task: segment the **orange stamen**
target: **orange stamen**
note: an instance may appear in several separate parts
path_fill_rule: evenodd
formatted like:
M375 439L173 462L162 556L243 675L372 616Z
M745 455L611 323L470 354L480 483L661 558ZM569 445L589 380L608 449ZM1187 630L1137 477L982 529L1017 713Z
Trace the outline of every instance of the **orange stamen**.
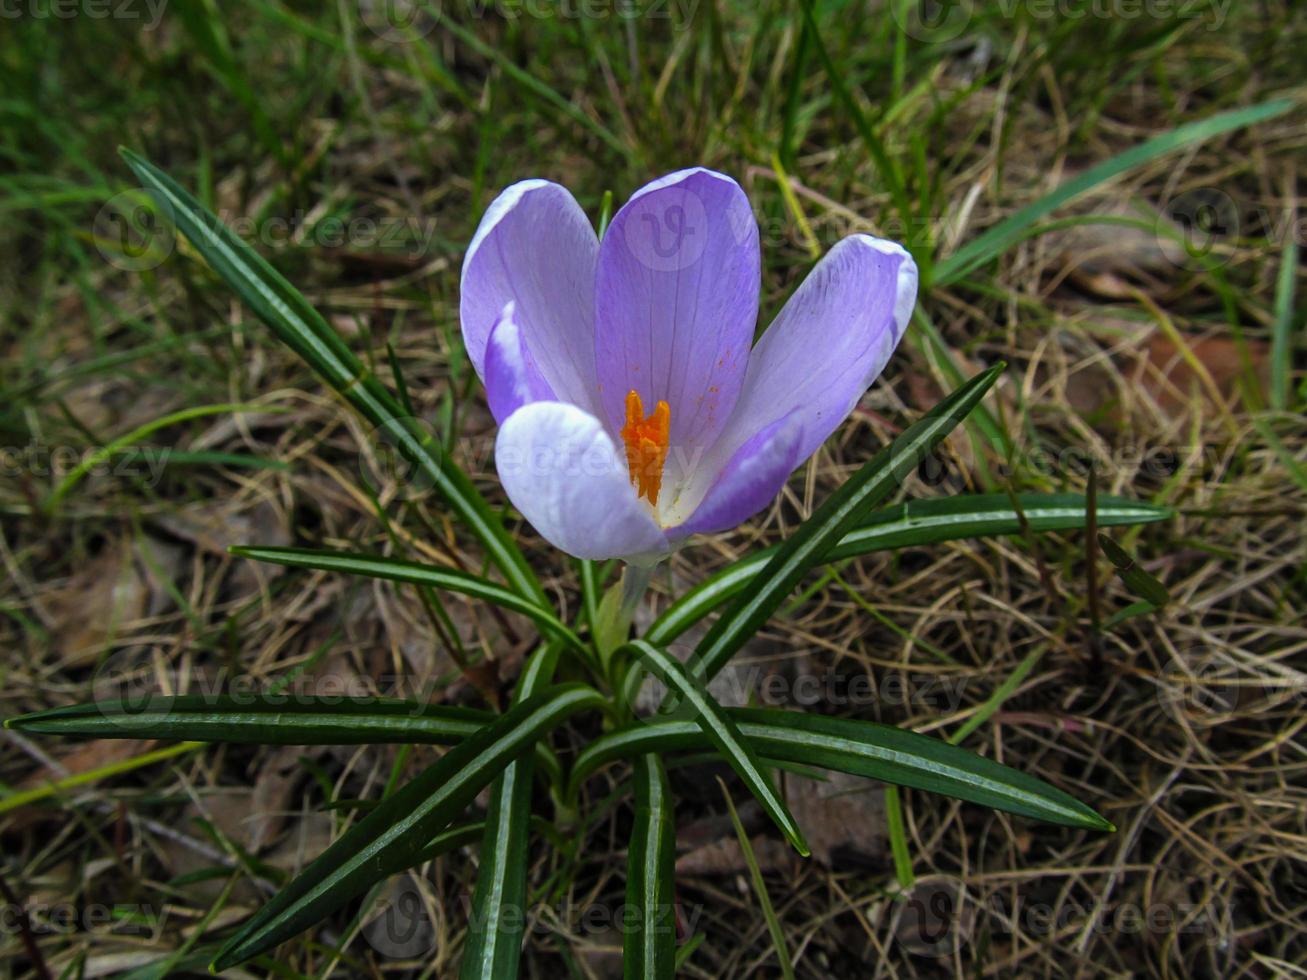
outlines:
M630 390L626 398L626 421L620 433L625 446L631 484L637 488L637 496L647 498L652 505L656 505L661 485L664 464L668 453L670 424L670 409L667 401L659 400L653 412L645 417L641 397L635 390Z

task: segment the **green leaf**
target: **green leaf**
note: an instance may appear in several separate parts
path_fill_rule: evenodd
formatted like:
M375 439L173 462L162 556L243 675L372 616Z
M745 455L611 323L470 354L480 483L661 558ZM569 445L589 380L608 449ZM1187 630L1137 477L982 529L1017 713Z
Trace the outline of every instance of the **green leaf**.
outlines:
M626 905L635 911L634 920L624 922L623 971L625 980L670 980L675 974L676 942L674 870L675 858L674 810L665 770L656 754L636 756L633 775L635 820L630 833L627 863Z
M1205 119L1184 125L1143 142L1067 181L1045 196L1021 209L965 245L937 266L932 285L944 285L960 279L979 266L996 257L1023 238L1027 229L1053 211L1098 186L1150 161L1195 143L1278 116L1290 110L1297 103L1291 98L1282 98L1252 106L1220 113Z
M1159 580L1138 565L1134 557L1106 535L1099 533L1098 542L1104 553L1114 566L1125 585L1132 593L1156 607L1160 608L1168 604L1170 600L1169 592Z
M1113 830L1112 825L1083 803L1043 781L962 748L928 736L872 722L772 709L725 709L756 754L778 763L796 763L839 771L930 792L1053 823L1097 830ZM585 747L578 756L570 778L574 787L607 762L648 752L701 751L711 744L695 721L653 719L603 735Z
M755 893L758 898L779 962L783 980L795 980L792 962L785 940L784 930L776 913L747 833L739 817L733 801L723 782L718 779L736 835L747 864Z
M864 520L870 508L903 484L905 478L967 415L999 377L1006 365L1000 363L977 375L948 396L888 446L879 452L839 489L775 551L744 592L739 595L698 645L696 669L711 679L747 639L756 633L811 567L822 561L843 536Z
M5 727L31 733L52 735L277 745L422 744L455 744L480 732L495 716L485 711L391 699L329 696L311 697L291 692L267 692L169 697L150 693L135 695L126 692L118 699L56 708L7 719Z
M987 537L1022 533L1020 517L1007 494L987 494L914 500L877 512L857 529L846 534L824 559L829 562L887 550L976 537ZM774 547L756 552L712 576L672 603L647 631L644 638L660 646L668 643L731 597L746 589L778 549ZM1021 494L1017 499L1032 531L1084 529L1087 516L1085 496L1077 494ZM1169 508L1117 497L1100 498L1097 523L1102 527L1136 525L1169 519L1175 513Z
M1111 629L1129 619L1151 614L1158 611L1159 607L1146 600L1139 600L1119 610L1102 622L1101 629L1105 631Z
M548 604L539 582L514 541L462 470L445 454L439 443L405 412L396 398L368 371L316 309L286 279L166 173L124 147L119 152L158 205L219 276L224 279L261 320L370 423L378 429L377 437L390 443L439 492L480 541L516 593L543 606Z
M1273 409L1284 412L1289 406L1290 374L1293 361L1292 333L1295 311L1295 295L1299 248L1296 237L1290 235L1285 245L1278 275L1274 307L1275 317L1272 328L1272 340L1269 358L1271 374L1270 404Z
M694 711L697 723L707 737L727 761L800 854L808 856L810 852L797 824L778 794L770 778L721 705L708 693L701 674L688 671L679 661L664 650L643 640L634 640L622 649L635 655Z
M535 742L579 710L601 706L605 700L597 691L583 684L560 685L525 701L457 746L374 809L335 842L301 874L254 915L220 950L212 966L215 971L230 968L278 945L333 912L377 882L417 863L427 845L512 761L531 749Z
M527 913L527 870L533 763L532 754L526 753L506 766L494 782L480 846L480 861L467 938L460 969L461 980L516 980ZM519 677L513 701L519 705L545 688L551 681L558 662L558 647L552 644L539 649L527 663Z
M167 414L142 425L128 433L89 453L63 477L43 504L46 511L53 511L62 500L85 475L117 455L132 451L136 443L159 430L188 421L217 414L237 414L255 412L273 412L282 411L280 407L249 404L218 404L188 408Z
M302 548L250 546L241 545L228 548L230 554L285 566L343 573L437 588L484 600L528 617L543 631L561 640L588 657L589 649L577 635L548 608L522 597L510 589L469 573L401 559L346 552Z

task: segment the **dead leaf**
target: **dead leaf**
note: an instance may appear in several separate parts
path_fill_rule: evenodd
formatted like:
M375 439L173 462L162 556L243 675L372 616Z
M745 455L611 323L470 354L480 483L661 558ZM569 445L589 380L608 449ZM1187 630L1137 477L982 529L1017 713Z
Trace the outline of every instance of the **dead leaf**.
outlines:
M883 787L869 779L831 771L824 782L784 773L786 799L790 810L803 832L816 859L828 867L845 866L850 860L871 866L885 866L888 854L888 846Z
M681 875L701 875L705 876L726 875L747 871L748 865L738 838L731 836L695 849L679 857L676 862L676 874ZM797 855L789 844L776 837L758 835L750 839L750 844L760 869L764 872L791 872L796 868Z

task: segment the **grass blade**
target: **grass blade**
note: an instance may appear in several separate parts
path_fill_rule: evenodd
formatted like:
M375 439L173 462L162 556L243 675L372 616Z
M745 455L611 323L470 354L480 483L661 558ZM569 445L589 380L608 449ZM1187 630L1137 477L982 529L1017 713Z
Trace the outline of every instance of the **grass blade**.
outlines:
M1169 591L1157 578L1137 564L1136 558L1105 534L1098 534L1097 539L1103 551L1116 570L1125 585L1133 594L1160 609L1170 602Z
M116 455L130 451L135 443L161 429L195 419L218 414L235 414L253 412L271 412L281 410L275 407L246 404L219 404L189 408L167 414L143 425L89 453L74 467L66 475L52 491L44 504L46 511L53 511L78 482L88 473Z
M504 768L493 786L480 847L480 861L467 939L460 968L461 980L516 980L527 911L527 871L533 764L533 756L527 752ZM552 644L539 649L528 662L518 680L513 702L519 705L545 688L551 681L558 662L558 646Z
M528 617L544 632L565 642L579 652L588 656L589 650L582 640L548 608L543 607L507 588L470 573L401 559L346 552L286 547L234 546L228 549L231 554L290 567L335 572L413 584L451 591L489 602Z
M1152 138L1087 170L1043 197L1018 211L964 246L936 266L932 285L944 285L960 279L979 266L995 258L1020 239L1028 227L1062 206L1102 184L1155 159L1195 143L1278 116L1290 110L1296 104L1293 99L1283 98L1218 114L1180 127Z
M624 923L623 972L625 980L669 980L675 975L676 941L674 871L675 857L674 811L665 770L657 754L642 754L635 759L633 779L635 820L631 831L627 862L626 905L635 911L634 920Z
M403 412L402 406L359 361L329 324L287 280L166 173L128 149L119 152L158 205L220 277L224 279L260 319L371 424L415 467L422 479L430 481L481 542L514 591L544 607L547 603L543 590L519 548L462 470L447 457L439 443Z
M1018 494L1019 513L1006 494L987 494L913 500L875 513L861 527L845 535L823 560L835 561L882 551L961 539L1022 534L1021 514L1025 515L1031 532L1084 529L1087 517L1085 496L1076 494ZM756 552L703 581L671 604L646 632L644 639L659 646L668 643L731 597L746 589L775 553L778 546ZM1111 496L1098 501L1098 526L1126 526L1162 521L1174 516L1171 508Z
M510 762L527 751L543 735L580 710L602 706L604 697L584 684L561 685L521 703L459 745L373 809L260 910L221 948L212 965L214 972L230 968L278 945L331 913L380 880L414 865L430 841L450 824L475 797Z
M759 901L779 961L782 977L786 980L794 980L794 971L785 940L784 932L771 900L759 865L746 832L725 784L719 779L719 783L743 854L750 873L752 884Z
M800 854L808 856L810 852L800 829L777 792L770 778L723 708L707 691L700 679L666 651L642 640L634 640L624 648L635 655L672 691L694 710L697 723L707 737L739 776Z
M137 755L84 772L76 773L35 788L13 792L0 797L0 815L81 786L92 785L102 780L194 751L202 746L197 742L183 742L179 744Z
M886 448L879 452L839 489L775 551L750 584L748 591L741 593L709 631L696 650L698 667L708 679L715 675L747 638L755 634L811 567L819 563L839 540L862 521L871 507L902 485L904 479L967 415L999 377L1006 365L1000 363L977 375L948 396Z
M1289 376L1292 363L1291 331L1293 326L1296 280L1298 261L1298 241L1290 235L1284 250L1277 280L1270 360L1271 379L1270 404L1274 410L1283 411L1288 408Z
M1111 824L1077 799L1037 778L938 739L869 721L821 716L791 710L726 708L726 712L757 754L768 760L830 769L947 796L1047 822L1096 830L1114 830ZM703 751L711 744L695 721L653 719L604 735L587 745L578 756L571 776L574 787L607 762L648 752Z

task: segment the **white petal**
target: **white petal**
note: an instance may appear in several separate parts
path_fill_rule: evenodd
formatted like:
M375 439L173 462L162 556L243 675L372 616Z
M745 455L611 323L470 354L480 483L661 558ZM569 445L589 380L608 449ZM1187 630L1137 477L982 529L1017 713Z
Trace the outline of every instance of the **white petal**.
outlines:
M543 401L528 404L512 414L502 425L496 442L496 463L500 479L510 500L542 537L560 549L579 558L598 559L616 558L645 560L668 551L668 541L646 505L631 486L626 462L597 418L573 405Z

